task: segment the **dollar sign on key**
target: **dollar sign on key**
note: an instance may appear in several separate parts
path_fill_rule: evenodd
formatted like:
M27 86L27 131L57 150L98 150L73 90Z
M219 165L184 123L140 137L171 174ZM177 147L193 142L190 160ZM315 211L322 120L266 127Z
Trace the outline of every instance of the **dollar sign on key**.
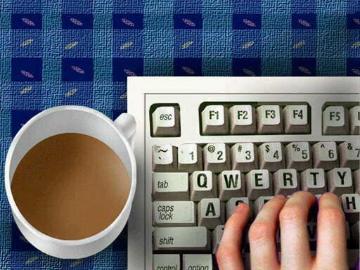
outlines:
M265 147L267 153L271 152L270 151L270 147L271 146L267 145Z

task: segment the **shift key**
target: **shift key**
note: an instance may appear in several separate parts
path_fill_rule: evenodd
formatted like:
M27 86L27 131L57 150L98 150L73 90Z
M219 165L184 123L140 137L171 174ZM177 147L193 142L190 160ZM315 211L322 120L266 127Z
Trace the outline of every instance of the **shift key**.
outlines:
M153 234L153 242L155 251L160 251L175 250L182 251L193 250L210 251L210 233L206 227L199 226L197 227L167 227L155 228Z

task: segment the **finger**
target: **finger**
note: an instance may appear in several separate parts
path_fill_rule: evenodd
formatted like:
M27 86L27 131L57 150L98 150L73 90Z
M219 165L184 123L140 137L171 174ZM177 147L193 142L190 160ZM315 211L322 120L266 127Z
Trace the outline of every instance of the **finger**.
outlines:
M321 269L348 269L347 263L346 246L346 234L345 219L340 202L337 196L331 193L326 193L320 197L317 229L317 251L315 264Z
M282 208L286 201L285 197L281 195L275 197L265 204L261 210L258 214L255 220L251 226L249 232L250 251L251 265L251 269L279 269L279 265L277 257L275 237L276 237L276 230L277 226L278 216Z
M281 250L281 264L284 269L290 269L294 270L301 269L310 269L312 262L312 258L310 253L309 240L307 228L307 220L310 207L315 202L315 198L310 192L296 192L290 197L281 211L279 216L280 222Z
M244 270L243 262L241 254L241 244L243 235L243 231L247 223L249 215L249 206L242 203L238 205L235 211L228 220L225 225L223 236L216 254L217 263L220 270Z

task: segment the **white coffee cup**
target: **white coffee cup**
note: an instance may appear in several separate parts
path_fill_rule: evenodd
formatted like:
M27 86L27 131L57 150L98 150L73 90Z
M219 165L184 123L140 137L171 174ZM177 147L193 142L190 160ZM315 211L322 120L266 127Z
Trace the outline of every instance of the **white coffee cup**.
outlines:
M6 192L16 224L26 239L34 246L41 251L49 255L60 258L73 259L88 257L102 250L112 243L122 231L127 222L131 209L136 187L136 163L134 154L132 148L132 138L135 132L135 120L130 114L122 114L114 121L97 111L86 107L76 106L59 106L44 111L36 115L25 124L16 135L9 148L5 164L5 184ZM102 231L90 237L78 240L62 240L51 237L41 232L35 228L27 221L19 210L15 202L11 189L11 182L17 166L26 153L34 146L41 141L51 136L63 133L79 133L91 136L101 141L107 145L117 154L124 164L131 179L131 186L127 201L122 211L112 223Z

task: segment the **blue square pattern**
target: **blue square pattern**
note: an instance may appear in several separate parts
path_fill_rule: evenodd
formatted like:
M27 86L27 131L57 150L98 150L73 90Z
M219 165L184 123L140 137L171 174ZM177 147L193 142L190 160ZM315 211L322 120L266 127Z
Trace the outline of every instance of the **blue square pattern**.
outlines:
M11 65L11 77L12 81L41 81L42 79L42 58L12 58Z
M0 163L3 164L12 137L30 118L45 108L67 104L82 105L92 107L114 118L127 110L127 76L200 76L204 75L219 76L360 76L360 6L358 0L334 1L300 0L227 0L223 1L179 0L0 0L0 68L1 112ZM0 270L86 269L93 270L118 269L127 270L127 233L126 229L112 245L99 254L84 260L61 260L47 256L39 252L25 240L12 220L3 187L0 184Z

